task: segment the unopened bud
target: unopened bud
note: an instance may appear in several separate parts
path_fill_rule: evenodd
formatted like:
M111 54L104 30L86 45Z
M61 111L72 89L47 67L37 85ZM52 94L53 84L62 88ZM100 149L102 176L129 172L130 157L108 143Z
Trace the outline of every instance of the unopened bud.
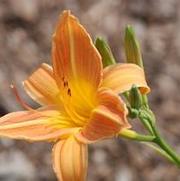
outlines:
M129 63L133 63L138 65L143 68L142 54L141 53L140 46L133 29L130 25L128 25L125 30L125 35L124 42L125 46L126 60Z
M143 103L142 100L142 95L139 89L134 85L133 85L130 91L129 96L129 97L131 108L133 108L137 110L139 110L141 107Z
M107 42L103 39L99 37L97 37L95 41L95 45L99 52L102 58L103 67L105 67L112 64L115 64L116 62L114 58L110 48Z

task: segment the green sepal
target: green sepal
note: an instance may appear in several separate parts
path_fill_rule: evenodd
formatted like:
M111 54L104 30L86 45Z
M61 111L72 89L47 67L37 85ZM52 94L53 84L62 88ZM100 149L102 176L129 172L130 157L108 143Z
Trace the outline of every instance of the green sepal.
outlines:
M129 63L133 63L138 65L143 68L143 65L142 56L139 43L137 39L134 31L132 27L133 26L128 25L125 30L125 35L124 42L125 46L126 60Z
M100 54L102 58L103 67L105 67L109 65L115 64L116 62L113 55L109 45L108 44L103 38L97 37L95 41L95 45Z

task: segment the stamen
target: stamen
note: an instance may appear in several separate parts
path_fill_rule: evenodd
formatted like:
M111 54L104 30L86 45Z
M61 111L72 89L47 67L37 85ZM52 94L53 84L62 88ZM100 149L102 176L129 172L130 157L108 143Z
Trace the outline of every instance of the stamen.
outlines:
M10 87L12 90L17 100L24 109L31 111L37 111L35 109L31 108L28 104L24 102L22 98L20 96L17 89L14 85L15 84L11 84Z
M40 111L37 110L32 108L33 107L31 107L25 102L24 101L20 96L17 89L14 85L15 84L11 84L10 87L12 90L17 100L23 108L29 111L31 111L35 113L38 113L39 115L40 116L50 118L51 116L45 114L40 112Z
M68 87L68 82L66 81L64 81L64 87Z
M71 91L68 87L68 92L67 92L70 97L71 95Z
M72 122L74 122L74 123L79 125L79 121L84 122L84 117L80 116L76 111L74 107L72 102L72 98L71 89L69 87L68 82L65 78L63 79L62 79L64 86L65 84L63 91L61 93L62 97L61 95L61 99L64 105L64 107L66 111L71 118Z

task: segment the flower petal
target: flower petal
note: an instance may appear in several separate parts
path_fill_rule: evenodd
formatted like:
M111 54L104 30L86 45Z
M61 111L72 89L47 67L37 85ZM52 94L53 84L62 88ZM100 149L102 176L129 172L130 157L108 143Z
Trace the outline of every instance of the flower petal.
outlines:
M148 93L150 90L146 82L145 75L143 69L138 66L134 64L127 64L123 63L125 64L119 64L108 66L108 67L104 69L103 80L102 85L100 86L113 89L117 94L122 93L131 89L132 87L132 85L137 85L135 86L140 87L141 92L144 93Z
M87 170L88 158L87 145L79 142L73 137L75 136L70 136L68 139L62 140L56 143L56 144L53 149L53 164L54 170L57 176L60 181L84 181L86 180Z
M81 134L76 135L79 141L86 143L90 143L90 142L109 137L115 136L121 129L126 128L130 128L130 126L126 118L127 114L127 110L124 102L113 92L110 90L106 89L100 91L98 96L99 100L99 106L96 107L93 111L90 119L86 126L82 129Z
M64 11L60 17L56 30L53 37L52 51L53 65L53 69L56 80L59 88L60 88L63 99L63 103L65 106L65 108L70 115L72 119L80 120L78 124L82 125L84 122L83 117L87 116L95 104L94 98L98 87L102 79L102 65L101 58L92 41L89 35L83 27L79 22L74 16L70 14L70 11Z
M32 111L23 111L10 113L0 118L0 136L16 139L23 139L31 141L41 141L45 140L54 141L62 136L68 135L73 133L77 128L74 128L67 124L69 123L69 122L62 118L62 117L58 111L54 109L47 107L45 108Z
M53 49L52 47L53 65L54 71L56 78L60 84L63 84L62 79L65 78L83 79L93 84L97 88L101 80L102 68L101 58L92 41L89 35L83 27L75 17L71 15L70 11L64 11L60 17L56 30L53 37Z
M52 67L44 63L44 64L40 65L42 66L36 70L28 79L24 81L24 87L29 96L33 98L34 100L42 105L43 104L51 104L57 102L61 103L60 102L59 95L59 90L57 86L53 76Z

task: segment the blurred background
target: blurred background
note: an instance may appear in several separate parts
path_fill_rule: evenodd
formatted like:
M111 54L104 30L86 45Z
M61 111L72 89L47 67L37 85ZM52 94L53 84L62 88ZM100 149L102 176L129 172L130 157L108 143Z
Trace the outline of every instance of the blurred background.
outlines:
M22 89L21 82L43 62L51 62L51 39L54 28L59 15L64 9L70 9L81 21L93 38L98 35L102 36L108 40L115 56L118 61L122 62L125 58L123 44L124 29L127 24L131 24L134 27L141 44L148 82L153 90L149 96L151 106L157 117L157 122L163 135L176 150L180 153L180 94L179 90L180 86L180 1L176 0L88 0L16 0L0 0L0 114L3 115L9 112L22 109L17 102L9 86L12 81L17 85L22 96L26 100L33 106L38 106L28 98ZM152 150L144 145L122 139L115 139L113 140L107 140L90 146L88 181L180 181L180 171L174 166ZM51 151L52 145L47 143L28 143L21 141L17 141L6 139L0 139L0 181L55 181L56 179L53 172L51 162ZM138 124L137 129L142 130L141 126Z

